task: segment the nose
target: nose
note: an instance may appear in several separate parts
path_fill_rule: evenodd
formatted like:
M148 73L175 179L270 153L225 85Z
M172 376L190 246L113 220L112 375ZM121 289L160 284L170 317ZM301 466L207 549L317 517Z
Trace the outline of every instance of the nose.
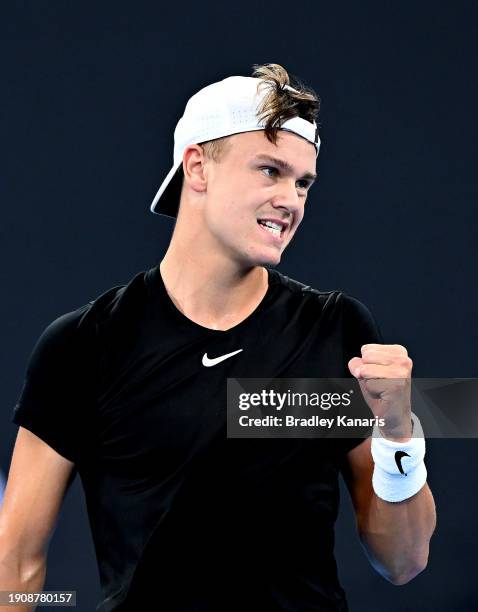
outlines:
M293 179L289 179L278 182L276 192L272 202L274 208L281 208L288 211L291 214L296 214L302 211L303 208L304 198L299 195L297 188Z

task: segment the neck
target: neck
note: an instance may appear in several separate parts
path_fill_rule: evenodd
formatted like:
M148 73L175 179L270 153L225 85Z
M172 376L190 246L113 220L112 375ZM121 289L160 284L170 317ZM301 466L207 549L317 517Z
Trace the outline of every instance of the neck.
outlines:
M216 249L203 249L196 243L193 251L181 240L179 235L174 235L167 251L160 264L160 270L163 282L170 297L176 306L186 317L199 324L212 329L225 330L238 324L253 312L262 300L268 290L268 273L264 267L258 266L242 269Z

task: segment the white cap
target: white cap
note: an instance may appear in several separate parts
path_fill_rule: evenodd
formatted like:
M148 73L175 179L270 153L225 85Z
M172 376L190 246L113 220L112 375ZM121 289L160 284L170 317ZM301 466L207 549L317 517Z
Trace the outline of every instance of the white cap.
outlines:
M255 77L233 76L206 86L191 97L187 103L183 115L177 123L174 134L174 150L173 165L159 188L150 207L151 212L176 217L178 209L183 176L182 167L183 153L187 146L239 133L261 130L265 128L264 121L260 121L257 115L258 107L267 93L267 87L258 87L263 80ZM314 144L318 155L320 144L317 125L300 117L294 117L281 124L280 129L291 131ZM284 85L286 89L297 91L288 85Z

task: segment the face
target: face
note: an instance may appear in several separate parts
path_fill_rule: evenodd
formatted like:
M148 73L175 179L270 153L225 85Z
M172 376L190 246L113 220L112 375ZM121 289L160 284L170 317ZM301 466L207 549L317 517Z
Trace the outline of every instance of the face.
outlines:
M231 136L229 147L218 163L206 160L207 185L203 211L203 228L224 252L246 266L267 265L278 265L282 253L292 239L303 218L306 198L315 176L316 153L314 145L296 134L282 130L278 132L277 145L268 141L263 131L248 132ZM263 224L268 220L279 225L281 229L267 228Z

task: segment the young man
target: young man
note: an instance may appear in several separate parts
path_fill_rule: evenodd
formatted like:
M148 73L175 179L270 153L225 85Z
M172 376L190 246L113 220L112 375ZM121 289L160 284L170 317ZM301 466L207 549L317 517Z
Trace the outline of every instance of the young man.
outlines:
M12 420L20 426L14 451L1 521L0 589L41 590L45 574L47 541L74 467L82 478L104 596L97 609L101 612L151 610L202 612L295 611L346 611L345 595L338 581L333 549L338 502L338 472L342 470L353 499L360 536L374 567L393 584L404 584L425 568L435 519L433 498L426 482L423 439L413 437L409 386L379 387L391 379L410 380L411 362L404 347L382 344L380 333L365 305L339 291L320 292L289 278L274 269L303 219L307 194L315 178L319 141L316 120L319 103L313 91L297 83L291 88L287 72L277 64L256 67L252 77L231 77L204 88L190 99L175 131L174 163L151 205L152 212L178 217L171 242L162 263L136 275L127 285L113 288L87 304L54 320L43 332L31 356L24 386ZM343 377L356 375L372 411L390 423L371 439L226 439L226 382L228 377ZM409 459L406 476L390 465L397 449Z

